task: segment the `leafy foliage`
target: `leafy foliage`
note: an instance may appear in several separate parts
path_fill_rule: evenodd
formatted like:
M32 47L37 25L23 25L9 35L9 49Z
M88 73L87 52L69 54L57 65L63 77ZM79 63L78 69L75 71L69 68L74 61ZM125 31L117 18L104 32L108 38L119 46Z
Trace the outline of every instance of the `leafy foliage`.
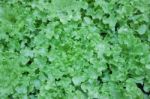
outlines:
M0 98L3 99L150 99L150 49L150 0L0 0Z

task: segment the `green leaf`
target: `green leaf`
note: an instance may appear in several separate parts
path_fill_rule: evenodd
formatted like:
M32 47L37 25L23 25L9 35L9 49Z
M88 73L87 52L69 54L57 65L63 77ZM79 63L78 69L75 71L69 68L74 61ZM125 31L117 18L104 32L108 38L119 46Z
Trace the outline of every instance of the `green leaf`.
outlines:
M138 31L138 33L142 35L145 34L146 30L147 32L147 25L144 24L140 26L137 31Z
M83 82L85 79L85 78L81 76L75 76L77 77L73 77L72 80L75 85L80 85L82 81Z

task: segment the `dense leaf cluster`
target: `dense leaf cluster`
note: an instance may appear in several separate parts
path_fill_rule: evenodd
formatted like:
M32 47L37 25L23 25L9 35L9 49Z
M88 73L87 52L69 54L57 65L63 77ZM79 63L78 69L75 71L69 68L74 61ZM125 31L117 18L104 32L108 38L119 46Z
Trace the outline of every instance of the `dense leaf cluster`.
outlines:
M0 0L0 99L150 99L150 24L150 0Z

